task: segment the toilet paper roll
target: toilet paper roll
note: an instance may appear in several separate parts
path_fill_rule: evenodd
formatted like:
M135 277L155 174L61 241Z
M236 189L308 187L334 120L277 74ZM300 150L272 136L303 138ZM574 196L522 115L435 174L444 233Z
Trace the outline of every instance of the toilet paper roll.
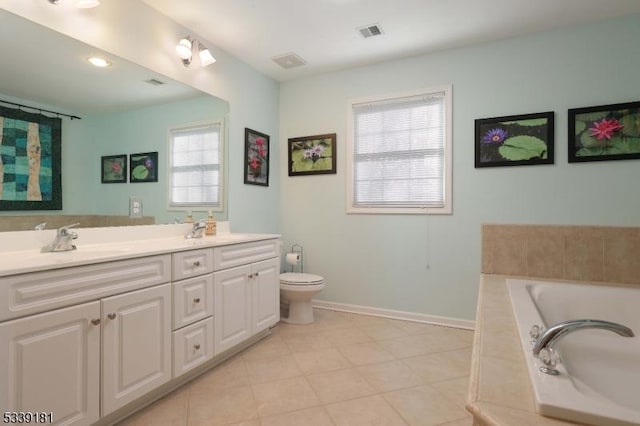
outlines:
M287 253L286 256L286 263L290 265L296 265L299 263L300 259L300 254L298 253Z

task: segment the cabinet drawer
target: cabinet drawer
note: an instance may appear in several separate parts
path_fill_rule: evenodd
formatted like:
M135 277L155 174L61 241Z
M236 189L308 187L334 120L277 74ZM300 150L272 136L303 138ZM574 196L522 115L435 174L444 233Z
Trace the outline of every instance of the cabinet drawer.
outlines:
M173 274L173 281L176 281L201 275L213 272L213 249L201 249L199 250L193 250L182 252L172 254Z
M279 256L279 240L275 239L268 240L216 247L214 249L214 269L218 270L230 268L272 258Z
M199 365L213 358L213 347L214 319L210 317L173 332L173 377L176 378Z
M213 313L213 275L210 274L202 276L180 281L173 283L173 330L177 329L212 315Z
M0 321L46 311L129 291L169 282L171 275L171 256L167 254L119 261L110 262L16 275L0 278Z

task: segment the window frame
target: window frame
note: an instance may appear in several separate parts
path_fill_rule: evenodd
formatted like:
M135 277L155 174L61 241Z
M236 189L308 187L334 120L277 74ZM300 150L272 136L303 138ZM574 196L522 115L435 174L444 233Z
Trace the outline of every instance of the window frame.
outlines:
M226 168L227 164L226 153L226 129L224 120L217 120L213 121L205 121L170 127L167 132L167 159L166 164L168 175L166 188L167 192L167 210L172 211L185 212L197 210L207 210L224 213L226 210L226 197L227 189ZM219 180L220 184L218 205L204 203L185 206L177 205L172 204L172 151L173 132L189 130L216 125L219 126L219 135L220 139L219 148Z
M434 87L384 95L371 96L363 98L350 99L347 104L346 173L346 214L452 214L452 128L452 85L443 85ZM354 115L353 106L357 104L414 97L433 94L435 93L444 93L445 113L445 122L444 126L445 134L444 159L444 205L440 207L415 206L409 207L385 207L380 205L368 207L354 206L354 181L353 177L354 167L354 157L353 153L354 141Z

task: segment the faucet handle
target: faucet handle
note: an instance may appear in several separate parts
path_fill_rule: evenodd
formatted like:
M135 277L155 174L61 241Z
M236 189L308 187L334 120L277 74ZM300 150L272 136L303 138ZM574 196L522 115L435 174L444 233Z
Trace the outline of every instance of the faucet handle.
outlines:
M58 229L58 234L62 235L64 236L69 234L69 228L75 227L81 224L79 223L76 223L64 226L63 226Z
M539 370L544 373L552 375L557 375L560 373L556 368L556 366L559 361L559 357L557 353L552 347L546 347L541 349L539 354L539 358L543 365L539 367Z
M529 336L533 339L529 342L532 346L542 334L544 332L545 328L542 326L536 324L531 327L531 328L529 332Z

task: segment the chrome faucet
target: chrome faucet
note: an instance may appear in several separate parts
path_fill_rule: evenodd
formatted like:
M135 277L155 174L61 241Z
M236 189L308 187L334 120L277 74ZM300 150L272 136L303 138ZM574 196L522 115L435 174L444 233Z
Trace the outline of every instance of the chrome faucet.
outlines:
M34 230L44 230L46 228L47 222L43 222L38 224L34 227Z
M55 237L52 243L43 247L41 250L43 252L56 252L76 250L76 246L72 243L74 239L78 238L77 233L70 231L69 232L69 228L79 225L79 223L75 223L70 225L64 226L58 229Z
M185 238L188 239L198 238L202 238L202 234L206 227L206 219L201 219L201 220L194 222L191 231L185 235Z
M633 331L629 328L623 325L616 323L602 320L588 319L580 319L561 322L553 325L543 332L533 345L533 356L539 356L542 349L551 349L555 342L564 336L578 330L585 329L602 329L614 332L624 337L634 337Z

